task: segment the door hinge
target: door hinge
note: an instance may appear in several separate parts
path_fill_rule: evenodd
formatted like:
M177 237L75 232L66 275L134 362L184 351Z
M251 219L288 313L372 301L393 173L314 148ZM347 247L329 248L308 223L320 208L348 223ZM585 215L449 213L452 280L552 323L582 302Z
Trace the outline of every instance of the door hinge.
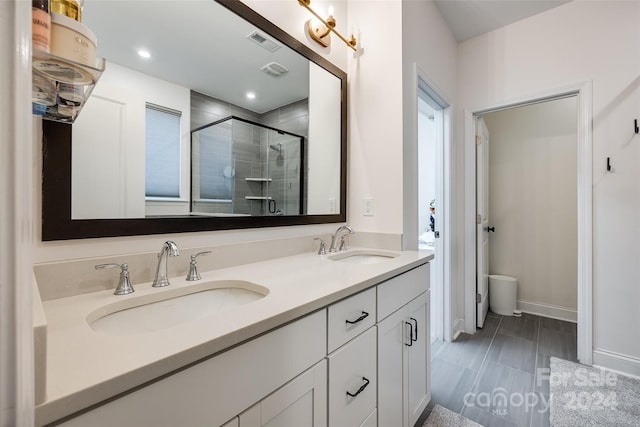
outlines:
M435 231L434 233L434 237L436 238L440 238L440 233L439 231Z
M480 145L482 144L481 137L478 135L476 135L475 142L476 140L476 145Z
M481 303L482 301L482 297L480 293L477 293L476 296L476 303Z
M481 214L477 214L477 218L476 220L477 224L481 224L482 222L482 218Z

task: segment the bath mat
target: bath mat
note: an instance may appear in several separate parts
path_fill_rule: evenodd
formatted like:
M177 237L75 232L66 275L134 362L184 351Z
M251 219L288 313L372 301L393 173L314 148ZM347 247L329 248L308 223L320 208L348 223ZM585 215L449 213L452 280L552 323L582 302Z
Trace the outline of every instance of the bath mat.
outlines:
M551 357L549 381L550 387L550 422L552 427L589 427L614 426L618 427L629 426L640 427L640 380L599 368L582 365L553 357Z
M482 427L481 425L443 407L439 405L435 405L429 416L423 425L423 427Z

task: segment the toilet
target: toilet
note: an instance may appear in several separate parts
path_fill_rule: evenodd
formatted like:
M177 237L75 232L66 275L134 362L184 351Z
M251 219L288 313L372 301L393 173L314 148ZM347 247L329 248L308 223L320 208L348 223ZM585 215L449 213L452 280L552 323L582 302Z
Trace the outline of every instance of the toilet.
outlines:
M513 316L514 312L517 313L516 307L517 293L517 279L508 276L498 275L489 275L489 304L491 311L497 314L508 316Z

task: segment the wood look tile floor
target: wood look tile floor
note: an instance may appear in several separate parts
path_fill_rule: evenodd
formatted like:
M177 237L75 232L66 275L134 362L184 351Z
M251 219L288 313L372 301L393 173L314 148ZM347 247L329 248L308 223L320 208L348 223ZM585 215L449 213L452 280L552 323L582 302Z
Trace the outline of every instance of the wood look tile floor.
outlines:
M549 388L548 379L549 357L557 357L576 362L577 346L577 324L525 314L520 317L501 316L490 312L483 327L475 335L461 334L455 342L433 342L431 350L431 381L432 399L422 419L426 417L436 403L485 426L530 427L540 427L549 426Z

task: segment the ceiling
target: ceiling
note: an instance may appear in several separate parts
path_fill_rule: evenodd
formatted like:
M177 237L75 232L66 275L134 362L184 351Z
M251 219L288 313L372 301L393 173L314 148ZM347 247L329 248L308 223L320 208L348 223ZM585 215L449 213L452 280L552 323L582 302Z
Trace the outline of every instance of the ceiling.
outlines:
M458 42L460 42L505 26L569 2L571 0L434 0L437 6Z
M303 99L308 96L308 61L285 46L272 53L246 39L255 28L211 0L193 0L181 2L158 0L137 1L87 0L83 9L83 22L96 33L98 41L98 54L111 62L178 84L260 113ZM435 0L436 5L459 42L564 4L567 0ZM289 72L275 79L259 70L270 62L276 62L288 68ZM151 59L143 60L135 52L140 48L148 49L152 55ZM252 100L245 98L248 91L256 92L256 98Z
M97 54L110 62L186 87L258 113L263 113L308 97L309 89L309 61L298 53L260 31L260 35L281 47L272 52L246 38L257 28L212 0L168 1L162 0L115 1L111 0L87 0L83 9L83 23L93 31L97 38ZM284 65L289 71L281 76L273 77L261 71L261 67L273 62ZM138 48L148 50L152 56L148 60L137 55ZM255 99L247 99L247 92L254 92Z

